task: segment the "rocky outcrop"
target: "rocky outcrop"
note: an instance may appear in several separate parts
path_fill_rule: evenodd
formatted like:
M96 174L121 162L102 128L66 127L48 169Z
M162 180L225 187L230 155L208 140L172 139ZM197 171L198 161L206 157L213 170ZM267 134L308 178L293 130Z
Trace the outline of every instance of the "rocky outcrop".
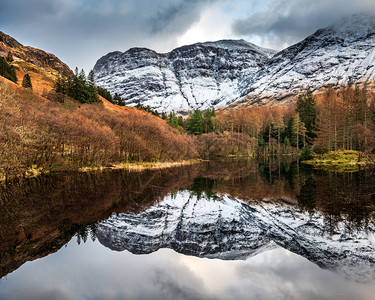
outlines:
M313 91L317 91L329 85L336 87L351 84L372 84L375 78L375 17L363 14L358 14L343 19L339 22L329 27L319 30L304 40L278 53L269 60L260 71L244 79L240 84L241 95L245 97L234 105L265 105L286 104L295 100L298 94L310 87Z
M211 107L225 107L241 95L237 85L242 79L259 70L274 53L272 50L264 49L242 40L226 40L224 41L201 43L181 47L165 54L160 54L146 48L133 48L123 53L119 52L112 52L99 59L94 67L97 84L107 89L112 93L117 93L126 100L127 105L135 106L139 103L161 111L169 111L184 112L198 108L203 109Z
M335 232L330 231L324 221L324 216L318 212L312 215L301 211L295 204L284 200L253 201L248 203L225 196L215 199L198 198L187 192L181 192L176 195L167 197L160 203L138 214L118 214L98 224L96 233L99 241L105 246L117 251L127 250L136 254L142 254L154 252L161 248L171 248L180 253L202 257L225 259L243 259L273 247L280 246L304 257L323 268L331 269L358 280L366 280L374 277L375 254L374 224L369 224L367 230L359 230L355 232L347 232L343 222L337 224Z
M229 106L272 105L280 104L285 105L293 101L309 87L314 91L322 91L328 85L336 87L351 84L367 84L373 86L375 77L375 17L363 14L358 14L343 19L332 26L319 30L302 41L278 53L258 47L244 41L222 41L210 43L200 43L178 48L167 54L160 54L148 49L133 48L124 53L118 52L110 53L98 60L94 68L98 84L115 93L119 93L129 105L135 105L139 102L159 111L177 111L184 112L198 108L203 109L211 106L218 108Z

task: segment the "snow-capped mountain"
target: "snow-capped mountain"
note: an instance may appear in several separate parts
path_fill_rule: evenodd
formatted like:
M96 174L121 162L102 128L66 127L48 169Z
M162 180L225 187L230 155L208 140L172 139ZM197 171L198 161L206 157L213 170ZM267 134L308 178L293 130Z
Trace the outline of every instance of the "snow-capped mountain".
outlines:
M185 191L166 197L162 202L138 214L117 214L98 224L96 234L99 241L105 246L117 251L127 250L136 254L144 254L154 252L161 248L170 248L181 253L202 257L237 260L243 259L271 248L279 246L303 256L321 267L337 271L357 280L366 280L374 278L375 252L374 225L370 223L367 229L348 233L345 227L345 221L338 223L333 234L327 227L324 221L324 216L318 212L312 215L303 212L294 204L284 200L255 201L247 203L226 196L216 199L198 198Z
M276 54L272 50L264 49L242 40L231 40L203 43L180 47L166 54L159 54L149 49L133 48L124 53L118 52L110 53L98 60L94 68L98 85L105 87L112 93L118 92L129 105L135 106L138 102L160 111L175 111L184 112L197 108L204 109L212 106L216 108L243 105L264 105L285 104L295 100L296 96L310 87L315 92L328 85L336 86L359 83L374 83L375 75L375 17L364 14L357 14L345 18L332 26L319 30L302 41Z
M304 40L274 55L260 71L246 78L240 83L241 95L246 97L235 104L250 105L255 104L268 105L291 102L303 90L309 87L313 90L318 90L326 85L332 85L336 86L360 83L371 83L375 77L375 17L364 14L357 14L345 18L332 26L319 30Z
M133 48L123 53L119 52L112 52L99 59L94 67L97 84L109 90L112 94L117 93L126 101L127 105L135 106L139 102L144 105L160 111L168 111L185 112L197 108L203 109L211 107L225 107L240 96L239 85L240 81L259 70L275 52L271 50L262 48L242 40L225 40L216 42L199 43L178 48L166 54L160 54L146 48Z

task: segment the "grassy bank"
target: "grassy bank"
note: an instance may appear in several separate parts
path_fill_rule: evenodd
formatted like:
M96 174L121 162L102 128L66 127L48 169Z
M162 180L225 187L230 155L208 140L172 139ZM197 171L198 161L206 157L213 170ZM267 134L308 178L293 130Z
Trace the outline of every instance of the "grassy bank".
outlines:
M104 166L96 167L84 167L79 169L79 171L84 172L88 172L97 170L112 169L125 169L135 171L141 171L149 169L164 169L182 166L185 166L194 164L202 162L202 160L200 159L193 159L189 160L185 160L172 162L142 162L126 163L122 163Z
M357 171L361 168L367 167L371 167L375 166L375 160L374 155L368 155L358 151L350 150L343 151L332 151L322 154L315 154L311 160L302 161L303 163L311 165L315 168L320 169L327 170L331 170L343 172L352 172Z

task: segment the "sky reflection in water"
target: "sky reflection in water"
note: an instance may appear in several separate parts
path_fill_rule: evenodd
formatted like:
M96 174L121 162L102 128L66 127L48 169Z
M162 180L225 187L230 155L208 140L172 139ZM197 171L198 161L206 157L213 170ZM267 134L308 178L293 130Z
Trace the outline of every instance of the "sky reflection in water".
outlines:
M342 274L322 269L306 259L281 248L266 251L245 260L227 261L186 256L169 249L161 249L148 255L135 255L127 251L117 252L104 247L98 240L77 244L76 236L56 253L48 255L69 240L76 230L94 222L108 218L112 212L123 213L133 211L137 213L163 199L168 193L188 187L189 192L198 197L202 195L226 194L234 198L250 197L254 199L286 197L308 212L316 210L323 212L326 221L334 231L336 223L346 216L348 231L364 228L367 223L372 221L374 182L373 173L361 175L338 175L307 171L303 173L293 166L274 172L268 165L263 172L249 164L231 162L229 165L195 166L187 170L171 170L164 173L157 171L134 175L121 172L90 174L66 175L38 180L24 195L17 186L6 193L1 204L9 214L0 214L1 227L0 246L4 248L1 258L4 265L0 286L0 299L50 299L54 300L79 299L237 299L372 299L375 292L374 280L362 284L348 279Z
M57 253L36 261L27 263L16 272L4 277L0 283L0 299L53 299L57 300L76 299L241 299L371 299L375 292L375 285L350 282L341 276L330 271L323 270L301 257L281 248L267 251L243 261L223 261L215 259L205 259L182 255L166 248L148 255L133 255L127 251L114 252L104 247L98 242L89 241L79 246L74 238L69 244Z

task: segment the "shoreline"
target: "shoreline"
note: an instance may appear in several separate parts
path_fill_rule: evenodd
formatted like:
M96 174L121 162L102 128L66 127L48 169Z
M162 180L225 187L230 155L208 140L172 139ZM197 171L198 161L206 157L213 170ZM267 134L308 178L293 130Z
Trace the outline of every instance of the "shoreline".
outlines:
M191 165L203 162L205 160L199 159L194 159L190 160L186 160L171 162L146 162L124 163L119 163L106 166L94 167L82 167L77 170L81 172L86 172L102 170L113 170L124 169L134 171L140 171L154 169L165 169L183 166Z
M84 172L88 172L106 170L127 170L139 172L146 170L157 169L165 169L196 164L206 161L202 159L192 159L190 160L186 160L171 162L147 162L125 163L120 163L112 164L105 166L87 167L83 167L74 169L68 168L60 168L53 170L44 170L40 168L31 168L25 172L24 176L14 176L8 177L8 180L12 181L14 180L35 178L41 175L46 174L57 172L71 171ZM5 183L6 179L3 175L0 178L0 184Z

